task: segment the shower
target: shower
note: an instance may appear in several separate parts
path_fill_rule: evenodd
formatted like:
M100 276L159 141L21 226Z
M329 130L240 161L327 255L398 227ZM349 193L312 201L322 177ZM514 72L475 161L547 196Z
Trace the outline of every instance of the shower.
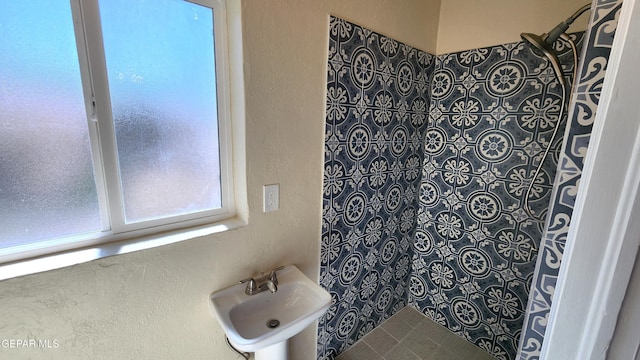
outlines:
M535 180L539 174L546 158L557 135L561 119L564 114L567 103L567 89L560 62L557 54L552 45L559 39L569 44L572 50L573 56L573 81L575 82L576 78L577 64L578 60L577 55L577 50L575 44L566 33L571 24L580 16L585 12L591 8L591 4L586 4L564 21L559 24L547 33L540 35L529 33L521 33L521 37L524 42L529 45L536 55L547 58L551 65L560 85L562 92L562 96L561 107L557 122L548 145L531 179L524 198L524 210L533 218L535 218L529 206L529 199Z
M382 323L409 305L486 352L511 360L518 358L519 344L527 350L535 345L518 340L524 336L540 335L534 331L543 324L531 308L539 304L528 299L546 290L546 268L535 267L563 249L563 238L545 239L550 233L541 218L553 219L563 209L550 207L574 194L558 191L553 178L574 180L556 166L567 155L558 151L564 132L572 136L573 124L567 125L572 72L582 73L579 67L571 70L572 40L579 56L582 43L586 54L590 33L572 34L587 17L588 9L553 28L585 4L580 1L538 30L521 27L512 31L513 36L528 31L531 41L496 45L436 55L414 49L398 40L398 51L381 41L361 42L361 33L380 40L385 36L342 18L330 17L327 63L327 109L325 123L323 194L323 221L320 257L320 281L337 300L330 313L318 322L318 357L337 357L369 333L386 331ZM389 107L393 115L407 114L407 104L424 103L413 117L404 115L385 123L374 95L389 95L392 100ZM339 76L341 69L352 74L361 73L363 63L376 67L388 66L392 86L375 76ZM532 218L525 209L525 193L554 132L558 132L529 193ZM429 74L421 92L401 87L404 73L414 76ZM333 60L343 51L349 63ZM536 41L546 48L548 54L532 45ZM410 69L413 59L426 61ZM409 143L406 139L419 139L412 148ZM559 113L563 122L556 131ZM366 95L371 100L359 102ZM555 12L544 11L542 17Z

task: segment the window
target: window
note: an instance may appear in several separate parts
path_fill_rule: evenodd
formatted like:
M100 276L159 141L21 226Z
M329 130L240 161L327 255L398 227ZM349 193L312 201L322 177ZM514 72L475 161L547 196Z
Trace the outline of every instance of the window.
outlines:
M0 262L61 250L205 224L231 217L234 213L230 159L231 155L225 13L222 0L183 1L178 0L22 0L0 2L0 190Z

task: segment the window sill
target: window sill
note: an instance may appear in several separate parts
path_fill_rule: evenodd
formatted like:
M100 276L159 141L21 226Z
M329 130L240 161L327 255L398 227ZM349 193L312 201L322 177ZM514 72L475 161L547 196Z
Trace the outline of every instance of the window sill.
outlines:
M137 251L149 249L218 233L243 227L248 223L241 217L237 216L211 225L202 226L190 229L146 236L109 243L100 244L87 247L44 256L32 259L28 259L0 265L0 281L8 279L57 269L87 262L111 256L125 254Z

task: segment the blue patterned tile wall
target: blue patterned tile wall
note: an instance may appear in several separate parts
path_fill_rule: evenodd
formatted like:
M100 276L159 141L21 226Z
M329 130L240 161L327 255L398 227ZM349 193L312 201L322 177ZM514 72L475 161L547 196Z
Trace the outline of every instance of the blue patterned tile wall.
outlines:
M524 43L520 42L438 56L431 82L430 122L426 132L423 174L418 196L419 208L410 282L410 302L432 319L479 346L499 359L514 359L545 219L562 140L559 135L552 142L552 134L559 121L562 130L567 117L559 118L562 100L562 90L548 62L537 56ZM573 71L571 49L567 46L557 46L566 77L570 80ZM525 208L525 195L540 161L544 161L542 170L534 181L529 199L530 214ZM573 39L580 45L583 34L573 34ZM552 152L543 160L543 154L549 145Z
M523 208L525 191L559 120L560 88L548 63L519 42L435 57L341 19L332 17L330 23L320 284L330 291L335 302L319 322L318 359L331 359L391 315L408 304L501 359L515 359L521 332L525 345L518 358L534 359L542 335L557 271L540 265L543 258L545 264L558 264L564 247L562 229L567 230L570 216L561 206L572 205L572 195L582 164L576 158L584 155L591 123L573 113L572 124L581 119L583 127L572 125L565 136L566 150L560 136L551 143L551 151L533 185L529 204L532 215ZM604 30L616 18L611 11L621 1L595 0L602 30L587 35L605 49L588 50L584 56L590 64L599 64L613 37ZM577 99L583 114L593 114L604 73L581 71ZM572 74L570 49L557 45L568 81ZM551 215L554 232L544 229L548 211ZM540 241L543 234L556 236L553 241ZM580 46L583 35L574 33L573 37ZM552 198L558 205L547 208ZM559 177L555 175L560 157ZM559 190L557 184L569 184Z
M318 359L332 358L407 304L408 282L414 232L418 208L416 195L420 182L424 136L429 108L428 81L434 63L431 55L336 17L331 16L326 109L326 125L320 282L333 296L333 304L319 322Z
M586 36L584 52L581 57L581 62L569 123L560 157L560 162L549 209L549 221L543 237L542 251L537 262L518 354L520 360L535 360L539 359L558 274L563 254L578 186L582 171L595 115L621 7L623 0L595 0L592 5L592 14L589 29Z

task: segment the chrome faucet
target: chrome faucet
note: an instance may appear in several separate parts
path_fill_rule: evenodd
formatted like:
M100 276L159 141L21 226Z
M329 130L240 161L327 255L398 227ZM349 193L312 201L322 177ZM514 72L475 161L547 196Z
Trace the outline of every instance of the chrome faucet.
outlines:
M283 270L285 266L282 266L271 270L268 276L265 281L265 275L263 272L259 278L260 284L259 286L257 281L253 278L249 278L239 281L240 284L246 283L247 285L245 290L245 294L249 295L253 295L259 293L269 290L271 293L275 293L277 290L278 281L277 276L277 271Z

